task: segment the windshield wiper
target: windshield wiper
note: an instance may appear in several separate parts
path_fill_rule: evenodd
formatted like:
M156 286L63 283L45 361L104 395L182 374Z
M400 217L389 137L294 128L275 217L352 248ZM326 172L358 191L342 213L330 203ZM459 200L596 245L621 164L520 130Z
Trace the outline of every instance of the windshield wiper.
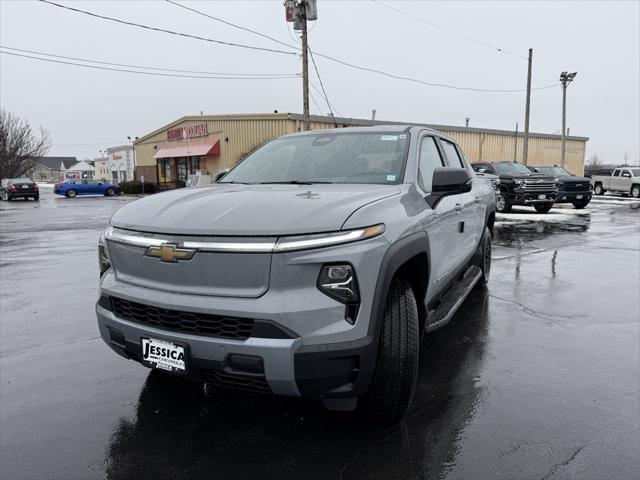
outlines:
M216 183L223 184L237 184L249 185L253 184L248 182L232 181L228 181L226 182L218 182Z
M287 181L276 181L264 182L260 182L260 184L289 184L302 185L323 184L331 184L334 182L324 181L307 181L293 180L289 180Z

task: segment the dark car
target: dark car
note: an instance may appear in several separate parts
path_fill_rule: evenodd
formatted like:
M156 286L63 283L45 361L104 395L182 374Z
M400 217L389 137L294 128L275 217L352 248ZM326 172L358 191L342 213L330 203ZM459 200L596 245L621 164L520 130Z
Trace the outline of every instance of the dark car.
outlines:
M576 209L581 209L587 206L592 198L593 190L590 179L585 177L576 176L561 167L555 166L535 166L536 170L541 173L548 176L555 176L558 180L558 191L555 203L572 203Z
M64 195L69 198L73 198L79 195L101 195L108 196L119 195L123 192L117 185L107 182L90 179L85 179L81 180L74 180L56 184L54 187L54 194Z
M533 206L538 213L547 213L552 207L557 195L557 186L558 180L552 176L546 176L542 173L534 172L528 167L520 163L502 161L504 162L477 162L472 164L473 168L480 172L498 175L500 180L500 193L496 195L496 211L500 213L507 213L511 210L513 205Z
M23 198L26 200L32 198L37 201L39 200L39 187L34 181L28 178L15 178L11 179L3 179L0 185L0 199L10 201L16 198Z

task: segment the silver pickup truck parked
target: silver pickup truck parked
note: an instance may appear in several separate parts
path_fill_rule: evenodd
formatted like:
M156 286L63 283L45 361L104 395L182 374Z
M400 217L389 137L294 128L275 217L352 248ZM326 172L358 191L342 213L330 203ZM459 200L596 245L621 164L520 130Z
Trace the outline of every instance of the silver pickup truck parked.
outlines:
M352 410L358 403L375 417L392 420L404 415L411 402L416 382L420 336L446 324L476 284L485 284L490 272L492 231L495 217L495 195L490 181L476 177L458 146L443 134L418 126L386 126L297 133L274 139L252 153L214 185L169 191L129 203L114 215L100 242L100 296L96 307L101 337L114 351L127 358L211 385L322 400L327 409Z
M592 176L591 181L596 195L602 195L607 191L630 194L633 198L640 198L640 168L634 167L621 167L615 169L610 176L596 175Z

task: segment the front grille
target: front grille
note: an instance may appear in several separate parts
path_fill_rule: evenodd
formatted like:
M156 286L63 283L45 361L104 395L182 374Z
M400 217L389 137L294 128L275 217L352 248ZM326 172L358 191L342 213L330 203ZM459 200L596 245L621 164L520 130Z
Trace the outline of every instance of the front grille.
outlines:
M263 375L245 375L233 373L221 370L201 370L202 379L206 382L220 387L268 394L272 393L270 388Z
M539 182L535 180L525 180L525 181L523 186L525 190L535 192L546 192L555 190L555 182Z
M162 329L184 333L241 340L245 340L251 336L254 320L252 319L230 317L201 313L172 310L160 308L129 301L115 297L111 297L114 312L117 316L130 321Z
M574 184L565 183L560 185L561 190L572 192L577 191L582 192L587 191L591 188L589 183L585 183L581 184L580 183Z

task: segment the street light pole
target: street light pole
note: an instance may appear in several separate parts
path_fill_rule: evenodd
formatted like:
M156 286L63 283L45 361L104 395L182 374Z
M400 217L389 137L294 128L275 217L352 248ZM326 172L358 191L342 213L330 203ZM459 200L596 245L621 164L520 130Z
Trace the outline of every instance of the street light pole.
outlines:
M562 100L562 129L561 152L561 167L565 169L566 145L566 92L568 84L572 82L577 73L578 72L569 73L565 71L560 74L560 80L562 84L563 91Z

